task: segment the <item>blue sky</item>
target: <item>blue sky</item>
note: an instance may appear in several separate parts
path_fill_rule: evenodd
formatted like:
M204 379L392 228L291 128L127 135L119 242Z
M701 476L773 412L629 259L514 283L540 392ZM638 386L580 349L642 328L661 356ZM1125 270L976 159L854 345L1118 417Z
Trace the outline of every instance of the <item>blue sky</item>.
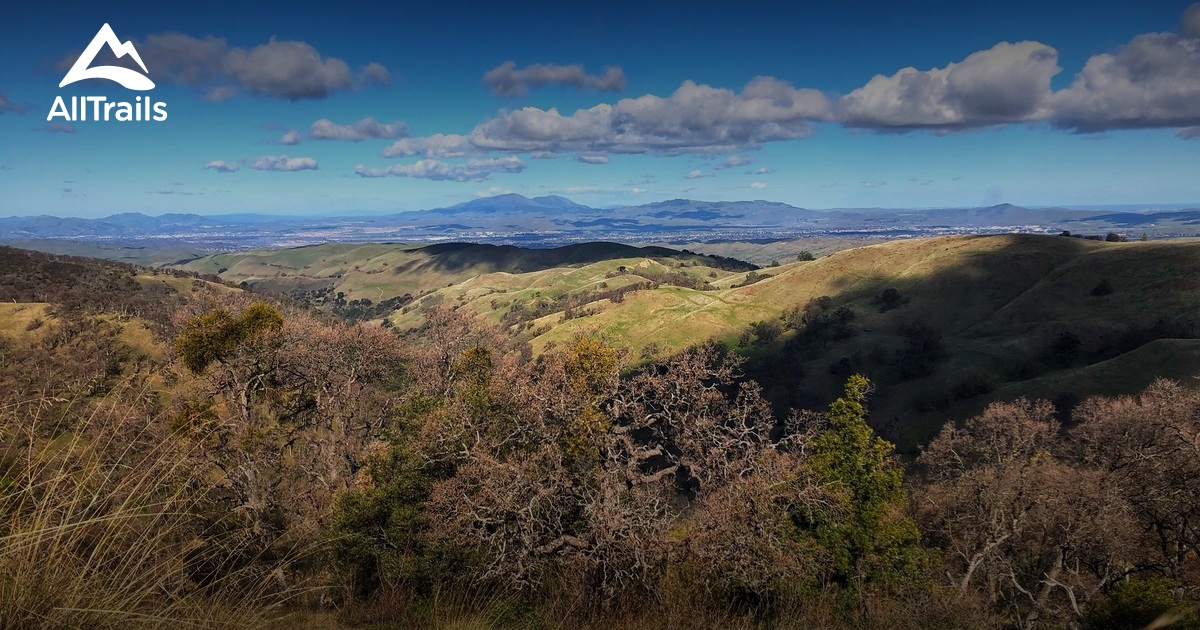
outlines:
M0 215L101 216L118 212L357 214L435 207L502 192L558 194L593 205L646 203L668 198L765 199L811 208L970 206L1006 202L1029 205L1200 203L1200 6L1185 1L1057 3L1048 1L927 2L759 3L419 3L291 3L284 8L247 2L169 6L165 3L54 3L54 8L10 7L0 26ZM104 80L57 87L66 70L105 22L137 47L157 88L142 94ZM124 102L146 93L169 108L164 122L46 122L55 96L101 95Z

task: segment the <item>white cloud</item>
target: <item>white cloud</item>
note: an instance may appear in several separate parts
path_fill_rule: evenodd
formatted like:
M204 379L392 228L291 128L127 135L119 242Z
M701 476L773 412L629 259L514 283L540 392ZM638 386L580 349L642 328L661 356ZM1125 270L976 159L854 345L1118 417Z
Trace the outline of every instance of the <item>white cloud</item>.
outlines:
M1200 2L1187 7L1181 19L1181 33L1184 37L1193 38L1200 38Z
M1121 129L1189 127L1200 125L1200 38L1186 38L1170 33L1152 33L1137 36L1113 54L1102 54L1091 57L1070 86L1054 94L1051 100L1056 126L1084 133Z
M231 163L221 160L214 160L216 161L211 161L205 164L204 168L214 170L220 173L232 173L239 170L239 166L235 163Z
M1184 128L1177 133L1178 138L1190 140L1195 139L1200 139L1200 126L1194 126L1190 127Z
M307 170L318 170L318 164L316 160L310 157L304 157L292 158L285 155L279 156L260 156L250 163L250 167L257 170L289 172Z
M250 48L230 46L224 38L210 36L199 38L175 32L151 34L135 44L155 81L192 87L204 93L211 100L226 100L240 90L254 94L289 100L324 98L336 92L356 89L369 84L388 84L391 76L383 65L373 62L353 71L343 59L322 56L314 47L306 42L271 39L266 43ZM99 63L126 65L133 62L126 58L114 58L106 51L108 59L100 58ZM79 52L66 54L59 64L64 71L74 63Z
M652 95L623 99L613 104L602 104L565 115L552 108L548 110L530 107L503 113L477 126L467 137L479 150L517 152L547 151L675 154L727 152L757 148L763 143L805 137L812 132L811 122L830 118L829 101L818 90L796 89L785 82L769 77L756 77L739 92L686 81L671 96L664 98Z
M288 131L280 138L279 143L283 145L293 146L299 144L301 141L301 137L298 131L293 129Z
M587 164L596 165L609 164L609 158L602 154L581 154L577 156L576 161Z
M925 71L910 67L902 69L890 76L877 75L866 84L842 98L839 104L839 117L843 125L886 131L906 131L920 129L947 131L1042 119L1047 115L1042 103L1050 96L1050 79L1061 71L1056 49L1037 42L1025 41L1017 43L1000 43L988 50L973 53L960 62Z
M686 179L696 179L708 177L714 177L715 175L711 173L706 173L698 169L694 169L683 176Z
M760 182L754 182L750 184L751 188L759 190L766 189L769 187L768 184Z
M529 89L550 85L561 85L600 91L623 91L626 86L626 79L621 68L612 66L605 67L603 75L588 75L581 65L535 64L519 69L514 61L506 61L501 65L486 72L483 77L483 83L491 89L494 94L508 97L525 95Z
M398 164L386 169L373 169L358 165L354 171L361 177L370 178L390 176L419 178L440 181L482 181L490 179L494 173L519 173L527 167L520 159L510 156L502 158L472 159L462 164L449 164L436 159L423 159L411 165Z
M381 64L377 62L371 62L360 68L356 78L356 87L362 87L370 85L389 85L391 80L391 74L389 70Z
M550 151L535 151L530 154L531 159L553 159L557 158L557 153Z
M391 139L400 138L406 135L408 130L408 125L399 121L387 124L379 123L372 116L348 125L337 124L328 119L320 119L311 124L309 138L315 140L338 140L355 142L371 139Z
M475 150L466 137L458 134L442 134L438 133L427 137L401 139L383 150L382 155L386 157L408 157L420 155L426 158L451 158L464 157Z
M481 198L491 197L493 196L505 194L510 194L514 191L496 186L492 186L487 189L475 192L476 197Z
M713 168L716 170L723 170L740 166L752 164L756 161L754 157L737 156L735 155L717 164Z
M749 174L755 174L762 175L774 173L775 169L763 166L765 167L760 167L754 171Z

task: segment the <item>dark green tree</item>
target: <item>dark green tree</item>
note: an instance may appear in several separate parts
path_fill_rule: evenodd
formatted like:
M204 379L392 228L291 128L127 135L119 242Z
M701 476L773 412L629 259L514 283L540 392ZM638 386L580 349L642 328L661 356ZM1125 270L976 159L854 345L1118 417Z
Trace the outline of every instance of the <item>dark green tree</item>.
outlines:
M846 506L835 521L816 524L815 535L835 560L833 580L853 588L870 584L901 585L920 580L927 559L919 545L919 533L914 521L905 514L907 494L903 485L903 468L894 455L894 445L876 435L866 421L865 400L872 386L868 378L855 374L848 379L843 396L832 403L826 416L827 426L814 440L812 466L819 479L840 495Z

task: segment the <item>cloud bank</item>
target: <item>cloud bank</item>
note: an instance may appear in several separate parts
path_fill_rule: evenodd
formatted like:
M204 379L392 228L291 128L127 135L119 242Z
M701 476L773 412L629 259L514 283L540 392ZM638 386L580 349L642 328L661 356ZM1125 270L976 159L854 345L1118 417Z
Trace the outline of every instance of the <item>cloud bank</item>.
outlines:
M371 139L392 139L404 137L408 130L408 125L399 121L387 124L378 123L372 116L348 125L337 124L328 119L320 119L311 124L309 138L315 140L339 140L356 142Z
M1070 86L1056 93L1049 99L1055 126L1082 133L1099 132L1118 129L1165 128L1200 125L1200 37L1184 37L1170 33L1156 33L1137 36L1114 54L1102 54L1091 57ZM1188 12L1200 14L1195 4Z
M435 159L423 159L411 165L399 164L385 169L372 169L359 164L355 170L356 174L365 178L376 178L389 176L417 178L438 181L451 181L460 182L489 180L494 173L519 173L527 167L520 159L510 156L502 158L473 159L461 164L451 164Z
M290 172L309 170L318 170L318 164L316 160L310 157L302 157L292 158L285 155L279 156L261 156L255 159L250 163L250 167L257 170L269 171Z
M257 95L294 101L325 98L339 91L349 91L369 85L388 85L391 73L379 63L372 62L353 71L348 63L339 58L323 56L307 42L271 38L267 43L248 48L232 46L223 38L211 36L200 38L176 32L151 34L135 44L153 80L191 87L206 94L208 100L225 100L242 91ZM115 58L106 50L97 59L97 64L127 65L133 62L126 58ZM74 63L79 53L67 54L58 65L64 70Z
M614 66L606 66L602 75L588 75L582 65L534 64L518 69L514 61L507 61L502 64L486 72L483 77L483 82L496 96L513 97L525 95L529 90L549 85L571 86L581 89L621 92L626 88L626 79L622 69Z
M488 151L530 152L537 151L590 153L654 153L672 155L687 153L713 153L755 148L766 142L804 137L812 132L811 122L830 118L830 103L820 91L808 89L798 90L786 82L770 77L756 77L739 92L686 81L668 98L652 95L623 99L611 105L602 104L566 115L553 108L546 110L530 107L503 113L480 124L467 135L477 149Z
M239 170L239 166L235 163L231 163L221 160L214 160L205 164L204 169L208 170L209 169L214 170L219 173L232 173Z
M843 97L838 104L840 122L845 126L887 131L907 131L919 129L956 130L1042 119L1048 115L1042 106L1050 94L1050 79L1061 71L1056 50L1038 42L1026 41L1017 43L1001 43L988 50L976 52L959 62L925 71L910 67L902 69L890 76L877 75L866 84Z

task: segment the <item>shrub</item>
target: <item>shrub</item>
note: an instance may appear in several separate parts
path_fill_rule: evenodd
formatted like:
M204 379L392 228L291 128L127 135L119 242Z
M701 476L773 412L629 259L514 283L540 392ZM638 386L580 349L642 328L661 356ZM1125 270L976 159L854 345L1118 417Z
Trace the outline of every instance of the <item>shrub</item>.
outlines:
M1168 580L1160 578L1140 578L1135 576L1119 583L1101 600L1087 609L1083 619L1083 626L1088 630L1119 630L1130 628L1168 627L1183 630L1193 630L1200 627L1200 618L1194 607L1176 597L1173 591L1178 587Z

